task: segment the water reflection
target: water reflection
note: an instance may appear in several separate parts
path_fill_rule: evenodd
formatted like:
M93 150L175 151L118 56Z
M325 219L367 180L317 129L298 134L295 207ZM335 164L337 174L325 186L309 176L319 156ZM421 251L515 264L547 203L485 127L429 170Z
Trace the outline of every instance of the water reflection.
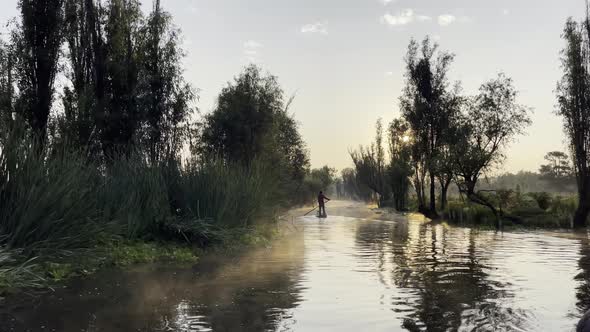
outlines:
M311 216L299 219L294 230L271 247L257 250L238 257L228 258L224 255L207 257L194 268L180 268L149 266L126 272L104 272L88 279L72 282L68 287L34 300L27 298L9 298L10 307L0 307L0 331L325 331L573 331L576 321L590 306L590 241L587 234L551 232L496 233L429 223L418 217L394 217L392 221L376 221L332 216L323 222Z
M88 279L75 281L66 288L34 300L27 298L21 300L11 299L10 318L0 322L0 331L218 331L253 331L278 330L285 319L290 316L290 310L300 302L299 289L303 260L302 234L298 233L282 241L280 248L262 249L234 259L227 259L216 256L209 257L194 269L151 266L124 273L111 271L101 273Z
M412 331L526 331L534 330L539 326L533 311L521 308L519 301L514 298L520 287L511 282L512 278L502 262L502 253L493 252L497 244L506 240L498 233L451 227L441 224L435 224L416 219L408 223L404 222L381 224L366 223L359 226L356 236L358 251L364 253L361 258L374 261L377 275L383 280L387 274L397 288L396 294L391 298L393 311L405 329ZM590 293L588 283L590 275L587 268L584 282L581 287L586 295ZM588 305L587 297L580 301ZM547 261L548 268L552 261ZM590 253L588 248L586 254Z
M584 234L580 234L580 257L578 265L580 273L574 278L579 282L576 293L577 301L576 305L580 313L584 313L588 310L590 310L590 241L587 233L582 233Z

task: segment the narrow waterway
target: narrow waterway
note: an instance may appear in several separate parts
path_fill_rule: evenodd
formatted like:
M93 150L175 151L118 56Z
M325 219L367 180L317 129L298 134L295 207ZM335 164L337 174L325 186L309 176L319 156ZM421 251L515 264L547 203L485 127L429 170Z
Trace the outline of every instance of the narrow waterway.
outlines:
M504 232L484 231L430 223L417 216L382 216L381 220L357 218L364 213L351 213L365 208L356 203L338 202L339 206L325 221L312 216L295 219L285 226L290 230L270 247L254 250L237 257L206 257L192 268L178 268L155 265L136 268L130 271L104 271L89 278L73 281L63 288L36 298L24 296L7 300L7 305L0 309L0 331L339 331L573 331L578 318L590 305L590 242L587 235L567 232Z

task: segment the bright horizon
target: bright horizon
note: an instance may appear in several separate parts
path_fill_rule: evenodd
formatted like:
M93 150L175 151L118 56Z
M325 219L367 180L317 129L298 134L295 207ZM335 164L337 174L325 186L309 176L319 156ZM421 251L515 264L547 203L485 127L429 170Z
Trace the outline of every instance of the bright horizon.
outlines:
M512 78L520 93L520 102L534 109L532 126L509 148L504 168L499 172L537 171L546 152L565 149L562 120L553 113L555 102L555 86L561 75L559 53L563 45L560 36L567 17L581 18L584 13L584 0L544 1L523 0L518 2L503 0L491 2L459 0L440 1L426 0L312 0L292 1L250 0L247 6L241 1L204 0L161 0L162 6L173 15L175 23L184 35L186 79L200 90L198 105L202 113L211 112L220 89L252 61L278 77L286 95L298 94L291 109L301 126L301 132L308 146L313 167L329 166L341 169L352 166L348 151L371 142L374 136L374 124L380 116L386 124L399 114L398 102L404 79L404 57L409 40L413 37L420 40L428 34L441 45L441 49L457 54L449 75L452 81L461 80L465 93L474 93L480 84L502 71ZM16 1L4 1L0 6L0 23L17 15ZM146 11L151 7L151 1L143 1Z

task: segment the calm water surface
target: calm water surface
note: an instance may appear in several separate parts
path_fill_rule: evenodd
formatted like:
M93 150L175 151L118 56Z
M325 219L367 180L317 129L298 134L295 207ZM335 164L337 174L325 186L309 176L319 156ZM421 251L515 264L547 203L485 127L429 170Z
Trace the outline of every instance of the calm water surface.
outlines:
M331 216L323 222L313 216L298 219L289 227L293 230L271 247L258 250L233 258L208 257L193 268L148 266L125 272L105 271L87 279L71 282L67 287L33 300L25 296L7 301L11 304L0 309L0 331L355 331L573 331L578 317L590 306L590 242L586 234L537 232L499 233L428 223L417 217L396 217L389 221L377 221Z

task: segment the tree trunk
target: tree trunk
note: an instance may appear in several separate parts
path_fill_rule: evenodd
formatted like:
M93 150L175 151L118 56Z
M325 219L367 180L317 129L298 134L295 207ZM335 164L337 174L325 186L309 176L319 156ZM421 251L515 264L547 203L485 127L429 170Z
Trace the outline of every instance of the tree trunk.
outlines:
M495 219L494 224L495 222L495 227L497 230L501 228L500 219L500 215L498 211L494 206L494 205L478 194L473 191L475 190L471 190L467 195L469 199L473 202L487 207L491 210L494 215Z
M590 197L589 193L590 187L590 179L584 179L578 183L580 184L578 199L578 207L575 213L573 223L574 228L582 228L586 226L586 221L588 216L590 212Z
M451 183L451 178L447 179L449 180L444 181L440 181L441 189L441 210L445 211L448 202L447 195L448 189Z
M434 174L430 172L430 204L429 208L430 210L430 214L434 217L438 216L437 215L436 206L436 194L435 189L436 179Z

